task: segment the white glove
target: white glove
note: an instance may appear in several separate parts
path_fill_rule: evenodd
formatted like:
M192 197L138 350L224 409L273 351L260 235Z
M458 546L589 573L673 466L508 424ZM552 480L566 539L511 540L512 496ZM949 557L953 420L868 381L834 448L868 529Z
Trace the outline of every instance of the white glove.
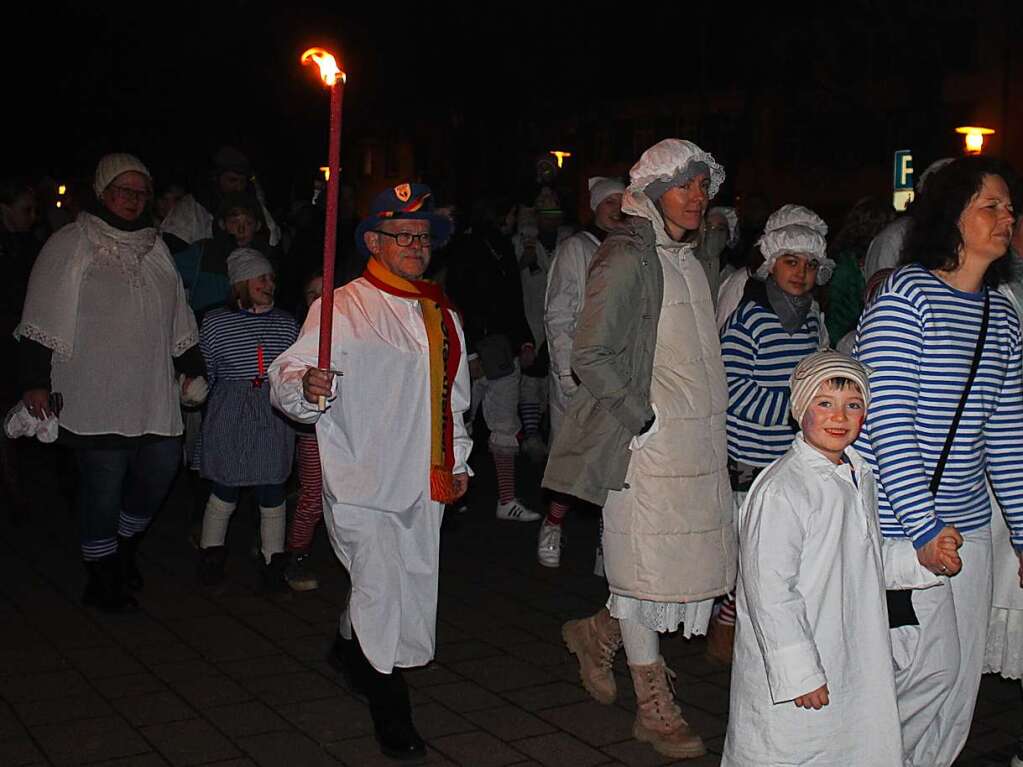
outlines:
M57 417L51 415L44 419L40 419L30 414L23 403L19 402L7 414L4 419L4 430L8 438L15 439L22 437L35 437L44 443L51 443L55 441L59 432L59 423Z
M200 376L192 379L186 387L182 389L181 398L181 403L187 407L196 407L203 404L206 400L209 392L209 387L205 378ZM179 386L183 385L184 377L179 375Z

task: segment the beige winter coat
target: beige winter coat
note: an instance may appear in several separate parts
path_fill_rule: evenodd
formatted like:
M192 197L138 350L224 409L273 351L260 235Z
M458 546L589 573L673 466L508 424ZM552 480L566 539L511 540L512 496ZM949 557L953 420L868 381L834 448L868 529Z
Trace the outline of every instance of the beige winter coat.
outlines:
M662 266L664 289L656 337L650 400L658 416L651 430L634 441L624 489L610 493L604 508L604 562L611 593L642 599L666 602L695 602L725 593L733 586L736 576L737 549L732 496L728 480L725 414L728 396L711 295L705 274L691 247L670 242L667 237L658 237L657 253ZM656 232L661 222L655 209L634 198L638 213L658 217L653 223Z

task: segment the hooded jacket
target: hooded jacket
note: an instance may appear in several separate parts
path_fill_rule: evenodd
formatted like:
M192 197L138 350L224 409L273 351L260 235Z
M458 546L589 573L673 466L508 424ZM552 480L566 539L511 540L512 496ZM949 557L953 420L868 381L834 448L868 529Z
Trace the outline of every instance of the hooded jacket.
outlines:
M726 592L734 582L736 551L732 504L726 468L725 416L727 392L710 291L692 242L676 243L668 237L659 211L643 191L650 175L673 175L673 168L643 172L642 159L632 173L633 182L625 196L622 210L630 215L625 229L608 237L593 258L572 354L572 368L581 383L553 445L543 486L605 506L605 564L612 593L668 603L694 601ZM668 161L685 165L689 158L675 154ZM652 428L638 440L633 440L656 415ZM673 265L662 268L661 255ZM684 145L691 158L695 147Z

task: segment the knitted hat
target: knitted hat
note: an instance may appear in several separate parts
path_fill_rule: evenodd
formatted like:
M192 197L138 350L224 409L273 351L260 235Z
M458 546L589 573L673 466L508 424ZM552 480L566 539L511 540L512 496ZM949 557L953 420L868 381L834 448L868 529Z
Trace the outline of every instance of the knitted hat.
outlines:
M792 373L789 383L791 394L790 403L793 417L800 425L811 401L823 383L834 378L846 378L857 384L863 397L865 406L869 406L870 399L869 376L872 371L869 367L846 355L832 350L825 350L810 355L801 360Z
M623 194L625 190L625 186L623 182L615 178L599 177L593 177L588 180L588 186L590 194L590 204L591 210L595 211L601 202L611 195L618 194Z
M112 153L106 155L99 161L94 178L94 190L97 196L101 196L112 181L125 172L134 171L143 175L148 179L150 187L152 186L152 175L143 163L133 155L125 153Z
M274 269L270 261L259 251L252 248L238 248L231 252L227 260L228 278L232 285L267 274L272 274Z

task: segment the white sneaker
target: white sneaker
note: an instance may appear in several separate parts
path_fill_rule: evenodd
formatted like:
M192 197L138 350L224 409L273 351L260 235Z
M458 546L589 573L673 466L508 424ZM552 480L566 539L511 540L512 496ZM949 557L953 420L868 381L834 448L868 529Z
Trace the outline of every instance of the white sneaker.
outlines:
M529 509L517 499L514 499L507 503L498 503L496 511L497 519L521 522L532 522L540 519L541 515Z
M562 529L561 525L552 525L545 521L541 526L539 533L537 554L539 564L551 568L557 568L560 564Z

